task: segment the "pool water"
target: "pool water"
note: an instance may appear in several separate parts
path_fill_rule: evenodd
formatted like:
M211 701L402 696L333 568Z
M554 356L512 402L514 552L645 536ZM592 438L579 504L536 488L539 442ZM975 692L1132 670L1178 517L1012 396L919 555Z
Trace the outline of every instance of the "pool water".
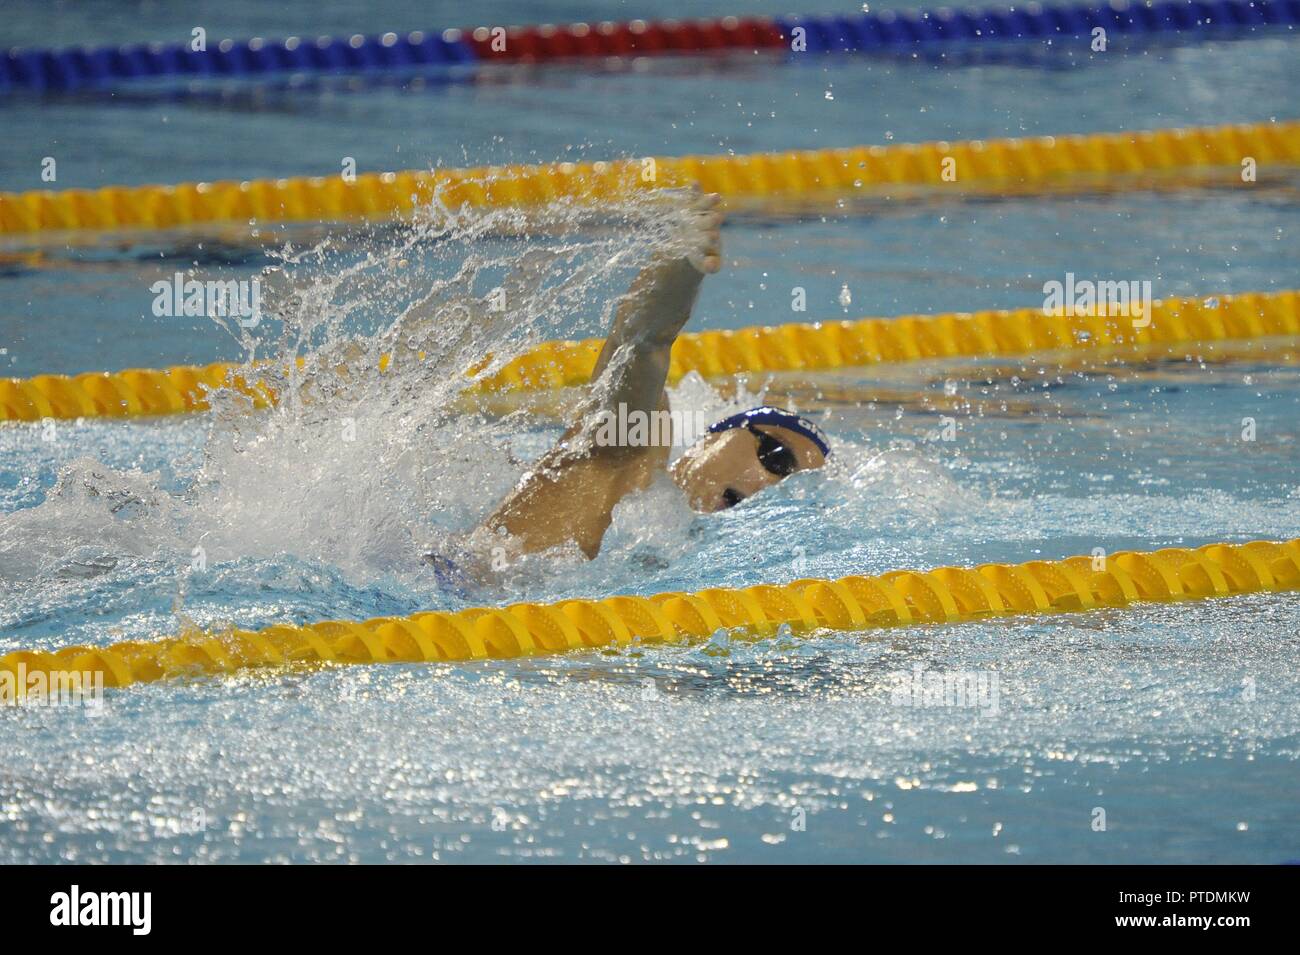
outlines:
M721 632L705 643L450 666L374 666L169 682L110 692L102 715L67 707L0 708L0 862L506 861L1279 862L1300 860L1300 594L1265 595L1052 617L754 640ZM425 368L347 387L321 376L311 399L251 416L231 406L199 417L0 426L0 651L141 638L197 626L363 618L482 604L674 590L1215 542L1300 537L1300 376L1294 339L1140 361L1018 360L930 363L749 380L746 394L794 403L835 436L832 463L717 516L695 517L667 481L622 504L598 559L525 560L493 584L449 592L415 556L474 524L561 430L551 413L465 413L454 378ZM455 72L419 84L347 79L129 88L122 95L14 96L0 103L11 138L0 156L0 189L38 188L41 156L58 158L59 186L334 173L347 155L360 170L810 147L1292 119L1300 40L1286 35L1188 45L1113 44L1105 55L1029 46L949 58L831 58L786 65L767 57ZM463 348L505 355L532 340L598 334L610 298L648 242L634 230L594 226L527 242L497 235L487 217L444 230L339 228L331 237L263 226L260 236L81 238L0 252L0 375L80 371L298 354L377 332L431 283L464 273L481 293L533 253L565 298L528 297L527 320L478 332ZM1041 305L1043 282L1075 275L1151 280L1157 297L1296 287L1297 180L1287 175L1254 189L879 203L800 216L762 208L727 222L724 272L707 280L691 328ZM426 28L456 15L401 1L331 9L239 1L186 12L138 3L139 17L104 27L77 5L10 4L9 42L49 45L177 38L198 22L231 36ZM246 279L275 264L297 305L241 342L207 319L154 318L150 285L179 271ZM971 675L986 693L962 706L904 706L896 688L915 673ZM736 13L734 6L654 3L548 6L552 20ZM674 402L721 412L742 400L692 377L673 388ZM496 2L478 17L531 23L528 5ZM794 287L807 289L808 313L790 311Z

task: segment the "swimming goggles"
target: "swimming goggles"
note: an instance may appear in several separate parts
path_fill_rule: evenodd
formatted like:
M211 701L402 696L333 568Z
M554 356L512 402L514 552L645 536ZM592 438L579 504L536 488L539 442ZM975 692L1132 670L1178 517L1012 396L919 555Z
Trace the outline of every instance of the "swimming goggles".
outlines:
M827 456L830 452L829 443L824 433L815 425L805 419L786 410L770 406L761 406L725 418L709 427L709 433L718 433L737 428L743 428L753 434L758 440L757 456L760 463L768 472L780 477L786 477L799 469L797 458L792 449L768 432L760 430L755 426L762 424L783 427L807 437Z

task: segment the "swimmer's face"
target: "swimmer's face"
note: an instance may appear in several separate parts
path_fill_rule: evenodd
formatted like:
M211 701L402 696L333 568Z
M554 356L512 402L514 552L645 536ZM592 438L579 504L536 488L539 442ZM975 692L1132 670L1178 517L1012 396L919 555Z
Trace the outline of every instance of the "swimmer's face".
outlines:
M820 468L825 462L825 456L813 441L804 435L778 425L754 424L749 429L741 427L707 435L689 448L671 467L672 477L687 495L693 508L702 512L715 512L729 507L783 480L784 473Z

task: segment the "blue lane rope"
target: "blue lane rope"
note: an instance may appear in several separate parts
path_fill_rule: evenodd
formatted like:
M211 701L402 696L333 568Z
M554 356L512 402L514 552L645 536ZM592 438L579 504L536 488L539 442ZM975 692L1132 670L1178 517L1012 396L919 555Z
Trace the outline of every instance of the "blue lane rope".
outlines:
M1043 7L1034 2L1019 8L995 10L942 10L921 12L885 12L870 15L776 18L783 34L789 35L796 26L805 28L809 52L864 52L917 44L1048 38L1090 34L1097 26L1120 35L1158 34L1216 30L1255 32L1260 27L1293 27L1300 22L1300 0L1168 0L1151 4L1064 5Z
M0 58L0 89L61 90L98 86L117 81L166 76L203 77L255 76L275 72L374 72L478 62L490 57L483 42L457 29L431 33L387 34L341 38L222 40L197 53L186 44L139 44L120 47L10 50ZM967 43L1086 35L1098 26L1122 35L1231 31L1255 34L1266 28L1300 25L1300 0L1169 0L1147 4L1116 3L1040 7L1037 3L1010 9L881 12L848 16L781 17L767 22L779 30L784 47L796 28L804 28L808 52L872 52L923 44ZM650 24L652 30L679 31L677 24Z
M471 45L460 38L456 30L440 34L388 34L372 37L222 41L203 51L192 51L188 45L140 44L119 47L77 48L58 50L18 49L9 51L0 62L0 91L7 86L34 89L73 89L122 80L165 76L208 77L252 76L286 71L309 72L359 72L394 70L472 62L478 59Z

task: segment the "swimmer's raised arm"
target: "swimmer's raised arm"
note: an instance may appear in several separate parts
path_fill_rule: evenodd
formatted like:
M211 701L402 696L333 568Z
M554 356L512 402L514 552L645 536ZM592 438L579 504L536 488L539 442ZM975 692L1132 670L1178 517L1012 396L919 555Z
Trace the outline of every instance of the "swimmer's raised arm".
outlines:
M717 196L702 196L695 202L690 228L699 231L692 248L658 251L649 265L638 275L617 308L612 328L594 367L588 413L593 402L598 409L617 413L621 404L628 410L654 411L661 405L674 340L690 317L703 275L717 272L721 263L717 239L721 218L716 210Z
M590 558L596 555L615 506L628 492L646 487L667 459L668 447L600 445L594 432L607 415L650 414L665 405L664 391L673 342L690 316L703 276L718 271L721 264L719 231L721 222L717 196L693 194L682 196L682 225L670 246L658 252L632 283L616 310L612 328L597 361L578 421L568 429L558 445L541 459L487 521L487 528L507 531L525 551L541 551L573 540Z

